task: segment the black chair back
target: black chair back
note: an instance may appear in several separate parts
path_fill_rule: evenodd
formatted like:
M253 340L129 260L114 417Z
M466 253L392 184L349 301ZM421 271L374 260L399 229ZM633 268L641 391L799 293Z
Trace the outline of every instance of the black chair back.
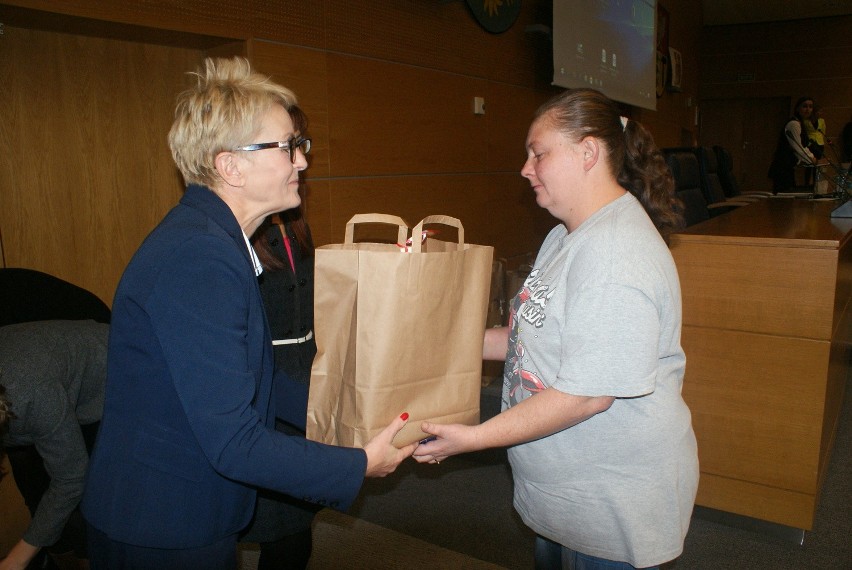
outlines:
M676 193L683 203L685 222L687 227L706 220L710 217L706 201L700 186L700 175L698 162L694 153L687 151L676 151L669 153L664 153L667 162L675 182Z
M0 326L40 320L83 320L90 319L103 323L110 323L111 312L107 305L91 292L54 276L35 270L23 268L0 268Z
M740 196L741 194L738 183L733 172L733 161L730 152L722 146L716 145L712 147L717 163L717 173L725 195L729 198Z
M698 147L697 151L697 155L699 162L701 181L701 187L708 205L726 201L726 196L718 174L718 167L715 154L711 148L707 147Z

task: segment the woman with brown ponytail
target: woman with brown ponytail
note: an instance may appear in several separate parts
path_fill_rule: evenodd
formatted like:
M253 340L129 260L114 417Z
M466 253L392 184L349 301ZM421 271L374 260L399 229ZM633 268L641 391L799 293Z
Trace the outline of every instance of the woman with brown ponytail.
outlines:
M595 90L577 89L559 95L539 108L526 139L527 159L520 174L529 180L538 203L560 222L546 237L530 274L512 304L509 327L486 330L483 358L505 360L502 413L477 426L422 424L422 429L438 438L419 446L414 455L419 462L436 463L456 454L494 447L507 447L515 484L514 505L524 522L537 533L535 556L537 569L624 569L656 567L679 556L690 521L698 480L698 459L690 412L681 396L686 358L680 344L681 299L678 275L665 241L682 224L681 211L666 164L648 132L638 123L620 116L619 106Z

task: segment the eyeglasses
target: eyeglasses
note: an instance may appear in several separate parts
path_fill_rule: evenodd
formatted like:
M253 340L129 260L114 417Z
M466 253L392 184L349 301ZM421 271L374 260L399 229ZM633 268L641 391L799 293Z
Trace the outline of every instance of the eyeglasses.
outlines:
M255 151L273 148L277 148L289 152L291 163L295 163L296 157L295 149L300 149L304 155L309 154L311 147L311 139L300 137L299 138L291 137L286 141L282 141L263 143L257 143L235 148L234 151Z

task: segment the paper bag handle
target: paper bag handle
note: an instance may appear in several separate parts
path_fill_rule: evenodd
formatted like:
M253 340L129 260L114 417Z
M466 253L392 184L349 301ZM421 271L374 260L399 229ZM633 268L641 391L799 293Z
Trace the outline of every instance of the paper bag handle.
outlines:
M421 237L424 225L433 224L441 224L457 228L458 238L458 242L461 249L464 244L464 229L460 220L451 216L441 215L432 215L426 217L417 224L412 230L412 241L411 252L422 252L422 242Z
M354 241L354 227L356 224L371 223L380 223L398 226L398 232L397 243L404 243L407 239L408 227L405 221L400 217L392 215L373 213L367 214L355 214L347 223L345 233L344 244L352 244Z

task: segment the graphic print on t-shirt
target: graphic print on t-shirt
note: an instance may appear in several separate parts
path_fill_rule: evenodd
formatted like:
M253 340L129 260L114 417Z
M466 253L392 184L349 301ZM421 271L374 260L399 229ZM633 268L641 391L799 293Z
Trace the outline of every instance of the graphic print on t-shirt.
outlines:
M511 407L535 393L542 391L547 387L535 372L524 368L525 362L525 346L518 336L523 326L530 326L541 329L546 318L545 307L555 291L540 278L541 269L534 269L524 282L522 289L513 300L510 315L509 355L506 370L505 380L507 388L504 393L508 399L504 406Z

